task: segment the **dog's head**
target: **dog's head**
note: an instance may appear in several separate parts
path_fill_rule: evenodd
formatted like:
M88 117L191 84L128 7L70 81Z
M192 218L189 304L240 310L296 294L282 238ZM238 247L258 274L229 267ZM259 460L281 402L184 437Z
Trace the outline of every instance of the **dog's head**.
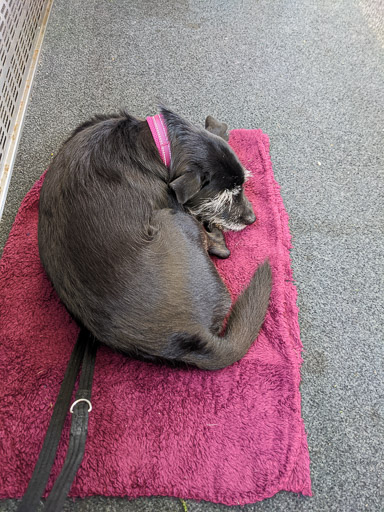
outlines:
M238 231L253 223L256 219L252 206L244 194L243 186L248 176L246 169L242 166L234 152L225 141L228 137L226 133L227 125L218 122L210 116L206 119L206 130L196 127L165 107L160 107L167 126L168 136L171 143L172 159L170 171L170 187L174 192L178 202L182 204L195 216L208 225L215 225L224 229Z

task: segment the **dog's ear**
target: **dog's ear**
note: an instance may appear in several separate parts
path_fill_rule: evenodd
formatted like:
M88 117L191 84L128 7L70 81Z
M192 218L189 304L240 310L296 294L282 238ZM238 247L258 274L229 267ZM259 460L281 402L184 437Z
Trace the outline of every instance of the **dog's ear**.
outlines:
M193 127L191 123L160 103L159 109L163 116L167 127L168 135L169 139L172 141L182 135L191 131L193 131Z
M226 123L222 123L216 120L211 116L207 116L206 120L205 121L205 129L210 132L222 138L227 141L228 141L229 137L227 132L228 128L228 126Z
M177 178L170 183L170 187L174 190L177 199L180 204L184 204L197 194L201 189L201 178L198 172L193 171L189 171Z

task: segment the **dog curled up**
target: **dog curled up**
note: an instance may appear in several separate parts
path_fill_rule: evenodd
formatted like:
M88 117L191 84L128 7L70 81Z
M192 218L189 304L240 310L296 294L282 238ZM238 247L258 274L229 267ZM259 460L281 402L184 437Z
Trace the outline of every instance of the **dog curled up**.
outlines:
M171 161L169 168L163 163L147 121L135 118L126 112L108 116L97 116L77 128L56 155L46 175L40 197L38 235L40 257L45 270L60 298L73 317L99 341L141 360L182 363L210 370L226 367L244 356L257 336L266 314L271 288L271 270L268 261L258 267L247 287L237 300L228 317L225 332L221 335L223 323L231 307L230 295L209 256L229 257L222 230L240 230L255 221L256 216L242 189L247 173L226 141L227 126L208 116L205 129L196 127L165 107L161 107L161 115L169 138Z

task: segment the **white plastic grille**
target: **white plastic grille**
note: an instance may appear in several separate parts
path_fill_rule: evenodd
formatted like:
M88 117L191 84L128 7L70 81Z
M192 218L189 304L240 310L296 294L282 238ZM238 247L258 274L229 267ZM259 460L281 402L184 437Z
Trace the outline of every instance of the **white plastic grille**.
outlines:
M32 53L34 41L45 4L45 0L0 0L0 101L0 166L6 151L6 147L13 129L13 123L18 107L18 101L21 95L23 80L28 70L28 64Z
M0 219L3 210L24 117L41 45L53 0L0 0Z

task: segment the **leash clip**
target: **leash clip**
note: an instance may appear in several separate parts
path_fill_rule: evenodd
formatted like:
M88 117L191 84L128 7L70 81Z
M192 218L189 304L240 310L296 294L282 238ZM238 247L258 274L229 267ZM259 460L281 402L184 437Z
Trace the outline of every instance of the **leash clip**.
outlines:
M88 412L91 412L92 408L92 404L91 403L88 399L82 398L75 400L72 404L70 408L70 413L74 414L73 413L73 409L76 404L80 402L85 402L87 403L89 407Z

